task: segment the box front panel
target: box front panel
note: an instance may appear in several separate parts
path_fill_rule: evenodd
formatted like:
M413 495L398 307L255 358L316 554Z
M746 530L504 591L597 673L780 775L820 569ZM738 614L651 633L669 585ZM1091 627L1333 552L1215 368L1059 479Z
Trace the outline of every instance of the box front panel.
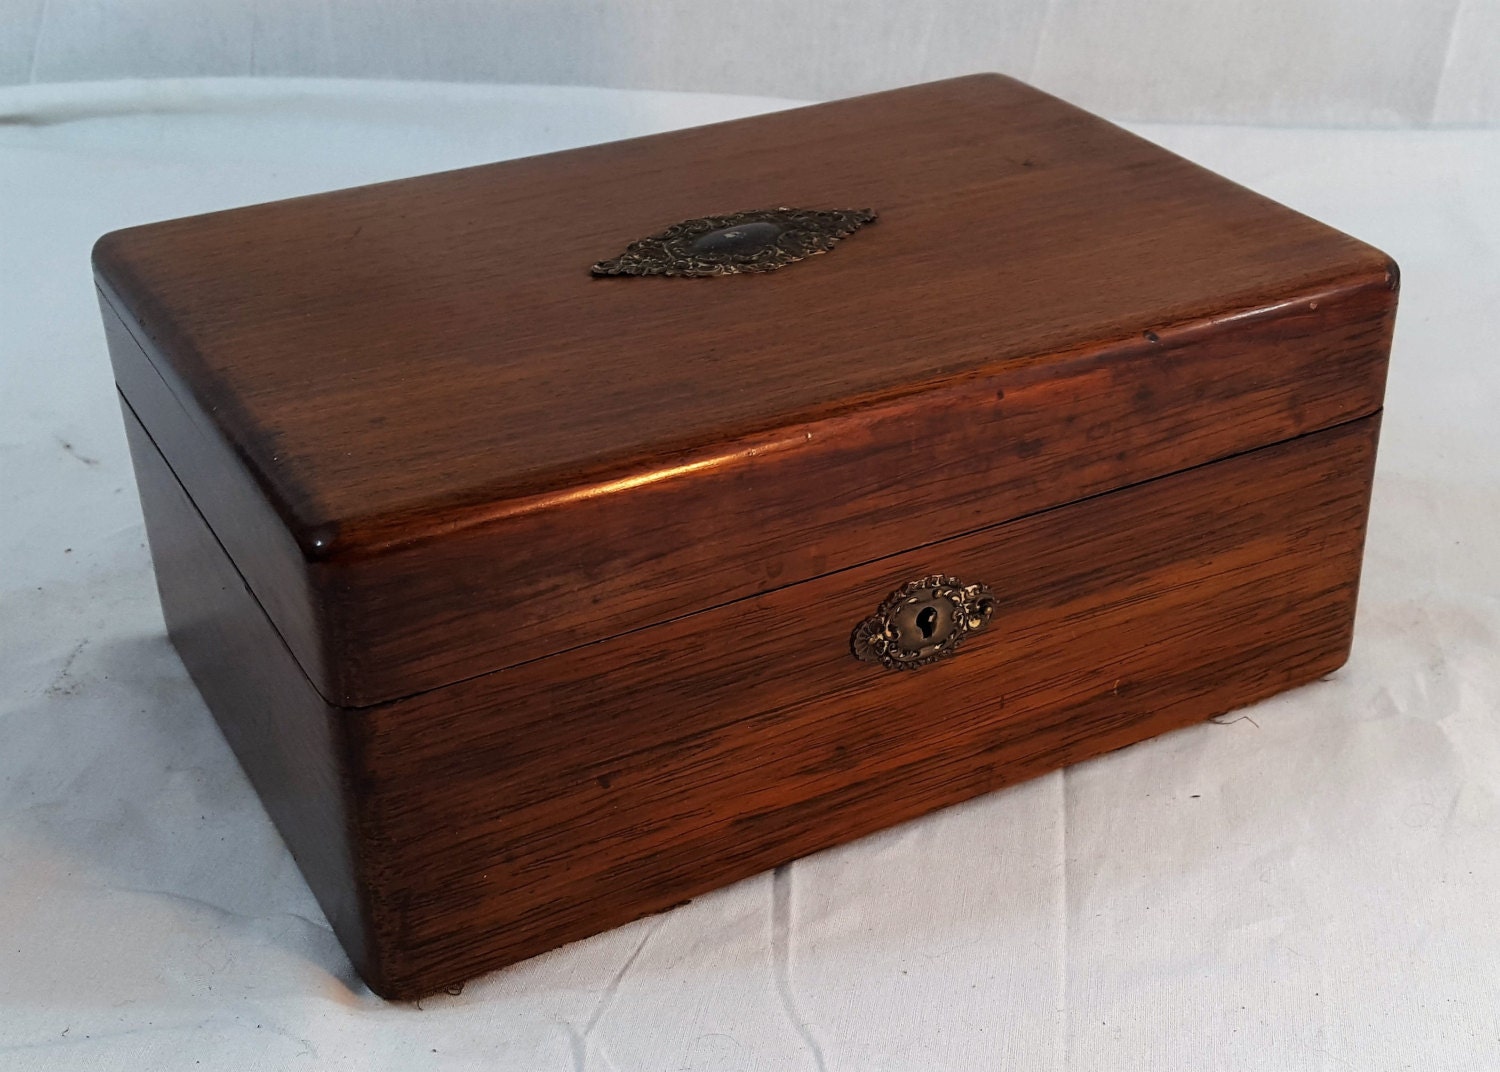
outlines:
M416 995L664 908L725 883L961 800L1231 709L1325 674L1343 664L1350 640L1379 415L789 587L397 702L350 714L372 930L389 993ZM995 596L994 618L951 657L908 673L853 657L850 634L899 585L936 572L988 586Z

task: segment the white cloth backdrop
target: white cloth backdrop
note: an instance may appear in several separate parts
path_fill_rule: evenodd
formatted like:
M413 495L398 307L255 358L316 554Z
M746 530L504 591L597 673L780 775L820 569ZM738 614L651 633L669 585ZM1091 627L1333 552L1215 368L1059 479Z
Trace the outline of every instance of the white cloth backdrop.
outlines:
M823 99L982 70L1001 70L1117 119L1368 126L1500 123L1500 0L660 0L0 0L0 84L119 78L253 75L542 83L759 94Z
M751 113L783 102L622 91L253 81L47 86L0 90L0 1070L258 1069L809 1072L1460 1070L1500 1069L1500 397L1500 131L1352 132L1153 126L1146 135L1383 247L1403 263L1405 280L1353 659L1333 678L1252 708L1240 720L1191 728L804 861L485 978L416 1007L382 1004L361 987L165 639L87 264L94 237L127 224Z

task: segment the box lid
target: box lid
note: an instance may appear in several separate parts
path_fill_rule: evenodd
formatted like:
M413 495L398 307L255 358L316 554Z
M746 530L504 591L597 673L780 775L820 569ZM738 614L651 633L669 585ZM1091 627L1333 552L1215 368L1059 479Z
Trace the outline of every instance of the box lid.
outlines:
M975 76L690 130L133 228L101 238L94 255L119 386L311 679L330 702L358 707L429 689L1365 415L1380 406L1395 299L1395 268L1383 254L1055 99L1001 76ZM877 214L825 254L772 271L704 278L596 276L590 267L680 220L781 206Z

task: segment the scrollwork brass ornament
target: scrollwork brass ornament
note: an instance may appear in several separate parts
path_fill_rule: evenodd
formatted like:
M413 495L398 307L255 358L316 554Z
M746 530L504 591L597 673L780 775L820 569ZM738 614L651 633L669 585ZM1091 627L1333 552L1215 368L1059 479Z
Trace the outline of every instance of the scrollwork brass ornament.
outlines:
M993 616L996 600L990 589L981 584L966 584L954 577L938 574L911 581L889 595L874 614L853 630L850 649L857 658L896 670L912 670L952 655L968 636L985 628Z
M867 209L839 209L823 210L780 207L686 220L630 244L620 256L593 264L592 273L598 276L655 276L703 277L771 271L832 249L838 242L876 219L876 213Z

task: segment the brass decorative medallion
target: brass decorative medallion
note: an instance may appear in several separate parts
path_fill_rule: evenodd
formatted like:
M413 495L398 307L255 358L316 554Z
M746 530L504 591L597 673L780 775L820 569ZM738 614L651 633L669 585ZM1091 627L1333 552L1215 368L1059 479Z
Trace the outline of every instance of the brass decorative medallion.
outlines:
M861 623L851 636L851 652L862 661L876 662L888 669L912 670L953 654L966 637L985 628L993 616L996 600L990 589L981 584L967 584L955 578L939 574L908 582L889 596L872 616Z
M653 275L700 277L770 271L832 249L839 241L876 219L876 213L867 209L842 209L820 210L782 207L685 220L659 233L632 242L620 256L593 264L592 273L598 276L636 276Z

